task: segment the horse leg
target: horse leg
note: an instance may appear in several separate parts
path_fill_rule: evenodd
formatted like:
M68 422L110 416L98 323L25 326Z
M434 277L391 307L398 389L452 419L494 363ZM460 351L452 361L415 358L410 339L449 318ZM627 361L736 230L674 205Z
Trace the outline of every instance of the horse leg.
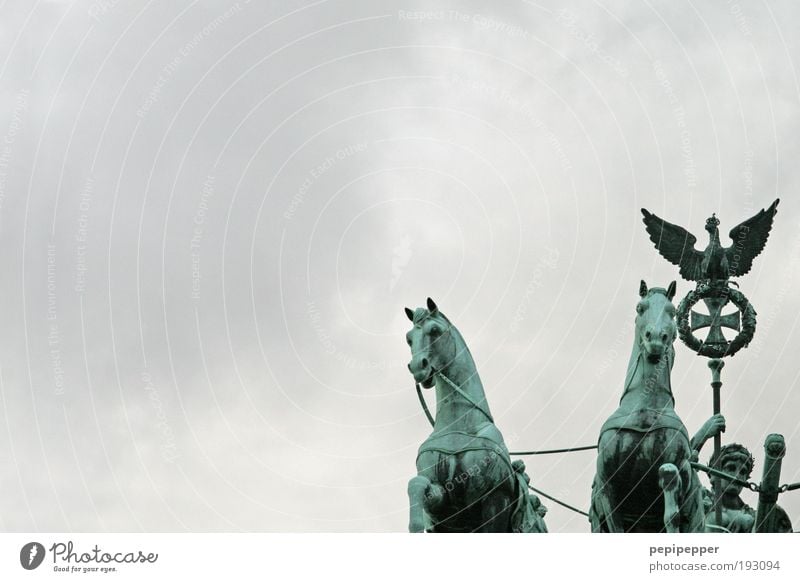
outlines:
M444 497L444 488L438 485L433 484L429 479L421 475L417 475L409 481L408 488L410 507L409 532L414 533L421 533L425 531L425 515L440 505Z
M613 509L616 505L612 500L614 496L612 488L609 484L599 486L593 490L590 511L590 521L592 529L592 533L624 533L624 528L618 524L614 517L614 513Z
M688 532L693 533L705 531L705 509L703 505L701 485L697 473L691 466L689 461L684 461L681 465L681 478L684 485L684 489L682 493L681 528L681 532Z
M614 516L615 510L619 508L614 490L606 475L606 467L614 464L618 443L617 439L621 437L615 431L606 431L601 435L598 448L596 472L592 486L592 491L589 515L592 533L624 533L624 525L621 519L618 524Z
M682 480L678 469L673 463L665 463L659 467L659 485L663 492L664 504L664 523L667 533L678 533L680 530L680 506L678 497L681 492L682 486Z
M513 500L511 495L502 488L491 492L480 501L481 505L481 526L473 531L483 533L511 533L511 528L512 504Z

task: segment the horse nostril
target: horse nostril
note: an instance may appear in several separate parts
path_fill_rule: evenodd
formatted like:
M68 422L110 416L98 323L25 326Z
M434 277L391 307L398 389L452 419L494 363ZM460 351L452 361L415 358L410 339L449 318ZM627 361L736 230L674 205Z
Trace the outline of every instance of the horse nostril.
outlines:
M661 338L664 343L667 343L668 337L666 333L665 333L663 334L662 334Z
M421 362L423 369L428 368L429 364L429 362L427 358L423 358Z
M650 331L646 331L645 336L646 339L649 340L651 339L651 333Z

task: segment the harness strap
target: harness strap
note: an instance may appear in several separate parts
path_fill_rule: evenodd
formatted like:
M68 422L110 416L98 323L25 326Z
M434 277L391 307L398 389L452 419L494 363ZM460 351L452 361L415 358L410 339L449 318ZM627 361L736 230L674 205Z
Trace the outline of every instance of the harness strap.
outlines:
M621 402L630 389L637 372L640 363L644 357L643 350L640 344L639 353L634 368L629 377L626 378L627 382L624 388L620 401ZM671 383L671 375L667 374L667 387L674 406L675 400ZM669 360L672 360L668 357L670 353L669 349L665 355ZM672 358L674 358L674 348L671 348ZM668 360L668 364L671 368L672 363Z
M419 383L415 383L417 394L421 405L428 420L432 427L436 424L431 414L424 397L421 390Z
M566 448L545 450L517 451L513 451L508 454L518 456L554 454L572 452L597 449L599 445L589 445L587 446L582 446ZM435 420L430 411L419 384L415 383L416 390L420 404L431 426L435 427ZM794 484L799 486L800 488L800 484Z
M494 423L494 420L490 413L486 410L464 391L455 383L442 373L437 371L436 374L440 376L444 380L455 390L478 410L483 413L490 422Z

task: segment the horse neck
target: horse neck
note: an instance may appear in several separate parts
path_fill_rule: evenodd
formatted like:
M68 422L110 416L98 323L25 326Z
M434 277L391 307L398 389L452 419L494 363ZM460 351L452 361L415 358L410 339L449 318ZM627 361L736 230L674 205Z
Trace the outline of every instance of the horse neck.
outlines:
M635 338L628 367L623 395L620 402L621 406L653 408L674 407L674 399L671 388L671 370L674 363L674 348L670 345L662 358L656 363L650 362L642 351L637 334Z
M434 431L451 431L456 430L471 433L476 432L490 421L481 409L491 415L481 380L470 352L463 339L454 327L450 327L456 346L456 355L451 365L440 372L463 392L468 395L469 400L461 394L446 380L440 377L436 379L437 410L434 427Z

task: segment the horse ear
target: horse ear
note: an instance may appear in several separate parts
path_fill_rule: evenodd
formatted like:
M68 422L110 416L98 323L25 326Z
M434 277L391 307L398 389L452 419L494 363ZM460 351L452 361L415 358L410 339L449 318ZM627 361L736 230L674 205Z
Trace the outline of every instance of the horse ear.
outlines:
M406 307L405 310L405 312L409 320L413 322L414 318L414 312L410 309Z
M432 313L438 312L438 308L435 302L429 297L427 299L427 306L428 310Z
M639 293L641 297L645 297L647 294L648 290L647 285L644 280L641 280L640 284Z
M672 301L676 294L676 281L672 281L668 286L666 295L669 300Z

